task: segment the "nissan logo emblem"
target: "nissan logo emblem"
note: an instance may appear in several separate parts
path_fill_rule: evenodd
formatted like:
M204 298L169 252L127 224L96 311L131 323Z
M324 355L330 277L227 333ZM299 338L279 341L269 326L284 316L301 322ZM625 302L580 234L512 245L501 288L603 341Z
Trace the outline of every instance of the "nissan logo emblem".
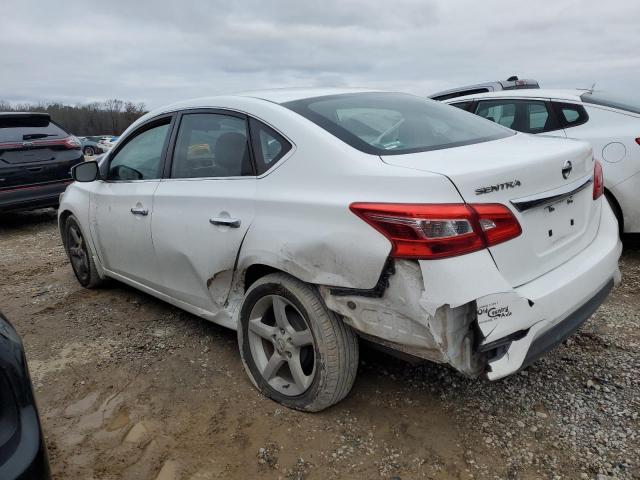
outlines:
M561 171L562 173L563 178L566 179L570 176L572 169L572 162L568 160L567 160L564 164Z

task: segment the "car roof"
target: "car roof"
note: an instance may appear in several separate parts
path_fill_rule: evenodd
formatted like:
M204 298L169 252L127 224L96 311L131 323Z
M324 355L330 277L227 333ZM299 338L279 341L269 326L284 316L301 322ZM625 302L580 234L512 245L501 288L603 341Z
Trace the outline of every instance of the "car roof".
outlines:
M365 88L314 88L303 87L299 88L286 88L243 92L236 95L247 97L257 98L281 104L292 101L310 98L353 93L366 93L379 92L380 90L369 89Z
M219 100L234 98L253 98L267 101L278 104L309 98L354 93L366 93L381 92L379 90L360 88L313 88L303 87L301 88L289 88L249 91L231 94L196 98L178 102L167 105L155 110L149 113L167 112L184 109L212 106L218 105Z
M587 90L573 89L520 89L516 90L506 90L491 92L481 93L452 98L444 101L446 103L454 103L460 101L475 99L508 98L547 98L572 101L581 102L581 95L587 92Z

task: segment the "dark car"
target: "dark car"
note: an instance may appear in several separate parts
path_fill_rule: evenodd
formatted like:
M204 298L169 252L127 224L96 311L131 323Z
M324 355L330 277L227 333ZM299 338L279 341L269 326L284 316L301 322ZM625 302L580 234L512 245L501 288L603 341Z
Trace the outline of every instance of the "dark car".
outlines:
M51 120L47 113L34 113L0 112L0 212L57 206L60 194L72 180L70 173L71 167L83 161L80 141Z
M47 453L33 393L24 352L20 338L8 320L0 312L0 479L5 480L50 479Z

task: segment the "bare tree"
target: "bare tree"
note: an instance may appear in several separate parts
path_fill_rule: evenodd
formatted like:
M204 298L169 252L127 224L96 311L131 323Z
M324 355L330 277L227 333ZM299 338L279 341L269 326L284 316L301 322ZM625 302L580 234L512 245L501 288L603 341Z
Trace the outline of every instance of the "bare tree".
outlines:
M108 99L104 102L104 106L107 111L110 115L111 121L111 129L113 134L117 134L115 133L118 132L118 120L123 109L124 103L122 100L113 98L115 99Z
M110 99L103 103L95 102L89 104L72 106L59 103L42 101L35 104L18 104L14 105L0 99L0 111L41 111L49 113L54 121L62 126L68 131L77 135L101 135L109 133L119 135L133 122L145 113L145 106L141 103L128 102L118 99Z

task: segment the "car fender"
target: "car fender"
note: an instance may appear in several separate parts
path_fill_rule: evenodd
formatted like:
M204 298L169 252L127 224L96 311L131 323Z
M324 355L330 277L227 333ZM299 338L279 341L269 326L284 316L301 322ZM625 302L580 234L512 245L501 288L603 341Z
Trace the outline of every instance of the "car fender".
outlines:
M61 196L58 214L58 225L62 241L65 242L64 235L64 223L69 215L74 215L77 219L83 236L87 241L90 248L97 272L101 278L105 278L105 273L93 238L89 227L91 219L90 211L92 204L91 197L91 193L93 182L83 184L78 182L72 182Z

